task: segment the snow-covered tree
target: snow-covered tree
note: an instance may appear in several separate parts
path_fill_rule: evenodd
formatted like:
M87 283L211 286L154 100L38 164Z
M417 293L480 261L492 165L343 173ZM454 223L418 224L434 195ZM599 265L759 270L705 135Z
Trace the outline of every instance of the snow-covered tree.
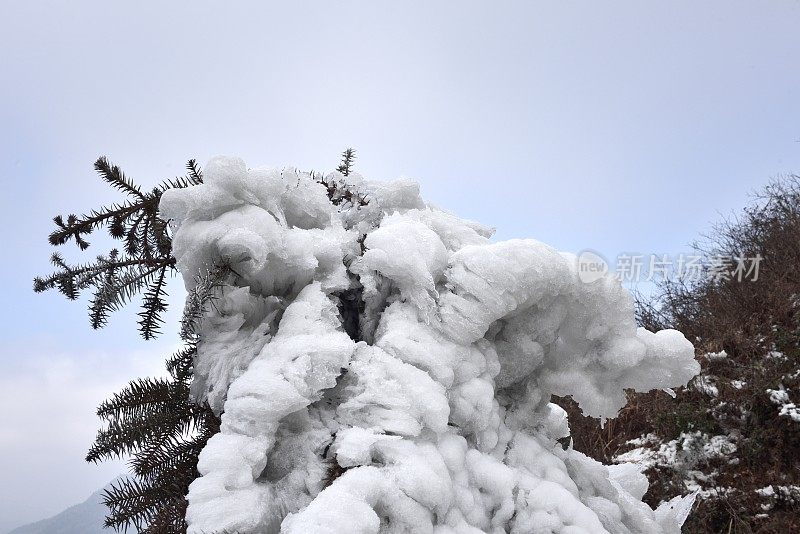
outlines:
M678 532L692 498L670 502L654 511L640 500L647 487L646 477L626 467L606 467L563 444L569 433L564 411L549 402L552 394L571 395L588 415L612 418L625 403L625 388L641 391L683 385L699 371L692 345L676 330L653 333L635 326L632 298L611 276L583 284L573 258L534 240L490 241L491 229L430 206L420 197L418 185L409 181L381 183L335 172L323 178L291 169L248 169L240 158L214 158L206 165L204 183L163 193L160 213L174 225L173 255L190 294L202 272L225 265L229 272L198 320L199 339L191 389L194 399L207 403L221 418L220 432L210 438L199 456L199 475L188 490L188 532L383 533ZM331 201L330 187L366 201Z
M653 510L641 501L648 480L631 465L605 466L572 449L564 410L549 402L553 394L573 397L586 415L613 418L626 401L625 389L646 391L683 385L699 372L692 345L676 330L652 332L636 327L632 298L610 275L585 284L579 277L575 257L533 240L491 241L492 229L433 207L420 197L418 184L405 180L386 183L368 181L354 172L352 151L337 171L324 176L290 169L247 168L240 158L212 158L197 184L160 192L159 219L170 222L171 254L189 292L183 330L192 347L180 361L187 400L212 412L220 431L202 438L195 480L188 486L186 523L189 533L564 533L678 533L694 499L679 497ZM124 431L125 419L114 422Z

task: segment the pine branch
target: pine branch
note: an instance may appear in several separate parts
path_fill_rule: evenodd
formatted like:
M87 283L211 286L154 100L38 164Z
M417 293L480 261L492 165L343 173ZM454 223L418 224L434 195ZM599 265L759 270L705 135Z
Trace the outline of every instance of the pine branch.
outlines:
M120 222L120 227L122 228L119 232L119 238L125 237L125 250L128 255L135 256L140 252L141 242L138 229L147 214L143 209L128 228L125 230L124 223Z
M113 395L111 399L103 401L97 409L97 415L106 420L119 419L127 415L139 416L156 405L169 403L175 397L174 382L161 378L140 378L129 383L127 387L120 392Z
M110 163L105 156L101 156L94 164L95 169L106 182L129 195L142 201L147 201L146 197L142 193L139 187L126 177L119 167Z
M346 176L350 175L355 158L355 150L351 148L347 148L342 155L342 160L341 164L337 167L337 171Z
M175 353L167 360L166 365L167 370L175 381L188 381L192 376L194 358L197 352L196 344L190 343L187 347Z
M155 247L159 257L171 256L171 238L168 233L168 223L161 218L155 217L152 223L152 231L155 241Z
M140 534L159 534L177 532L186 532L187 526L184 518L187 505L185 499L182 504L178 503L170 507L162 507L150 521L146 529L140 530Z
M232 272L230 267L226 262L215 266L195 278L195 285L187 295L182 318L180 335L181 339L187 342L197 342L197 329L198 323L206 309L206 305L214 299L215 293L225 278Z
M190 159L186 166L188 173L187 177L193 182L193 185L197 185L203 183L203 179L202 172L195 159Z
M143 295L142 311L138 314L140 318L138 322L140 331L144 339L150 339L160 334L160 326L164 323L161 314L167 310L165 285L166 279L166 269L161 269L156 279L150 283L147 292Z
M95 440L86 457L87 462L96 463L101 460L108 459L121 458L136 451L149 444L164 439L167 435L175 433L181 434L191 429L194 423L187 407L164 404L142 415L119 418L109 422L106 428L99 431Z
M94 263L69 265L56 253L52 259L58 270L49 276L34 278L34 292L57 289L69 299L76 300L84 290L92 288L92 298L89 305L90 323L93 328L100 328L106 325L110 314L120 308L138 294L143 292L142 307L138 322L141 335L147 340L159 335L163 314L167 308L165 284L175 268L175 260L172 256L172 243L167 222L158 216L158 207L162 193L170 188L183 188L202 183L202 174L194 159L187 164L188 176L167 180L146 193L105 158L101 157L95 162L95 168L103 180L127 195L129 199L124 202L101 208L82 216L70 215L66 219L59 215L53 219L56 229L49 235L49 242L56 247L73 239L81 250L88 249L89 243L84 237L105 226L112 238L124 240L124 255L115 249L105 255L100 255Z
M162 322L161 315L166 309L167 305L163 297L166 293L163 288L167 269L174 269L174 258L166 258L157 260L141 260L129 264L125 262L109 262L102 281L96 280L94 284L96 289L90 305L90 318L91 326L96 329L105 326L109 314L119 309L138 293L149 287L152 288L145 293L142 306L143 311L139 313L140 332L144 339L150 339L158 333L158 327Z
M109 489L104 496L104 502L109 508L106 525L120 531L135 526L140 532L163 533L185 533L186 494L190 483L198 476L197 467L198 456L210 437L219 431L220 420L207 404L197 405L190 397L188 380L191 376L191 363L197 347L190 344L170 358L167 363L172 379L142 379L131 382L125 389L100 405L98 415L108 422L107 428L99 432L95 443L87 454L87 460L94 462L104 458L131 455L130 465L136 478L120 482Z
M209 437L202 433L192 439L186 439L179 437L171 436L166 440L154 446L149 447L137 453L130 462L130 466L138 478L148 481L154 481L164 476L170 472L178 472L186 470L193 470L196 466L198 456Z
M105 522L105 527L112 527L118 530L120 525L125 525L124 531L131 525L140 530L146 527L150 520L154 518L157 510L169 502L172 497L155 483L140 482L135 479L130 478L119 481L103 492L103 502L109 508L110 513Z

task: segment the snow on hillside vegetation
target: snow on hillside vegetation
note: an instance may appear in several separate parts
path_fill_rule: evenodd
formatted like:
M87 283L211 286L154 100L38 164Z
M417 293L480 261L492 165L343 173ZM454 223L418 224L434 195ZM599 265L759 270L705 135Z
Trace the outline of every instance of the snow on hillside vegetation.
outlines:
M490 241L491 229L429 206L420 196L418 184L408 181L381 183L333 173L323 179L291 169L248 169L239 158L214 158L205 168L205 184L165 192L159 209L175 226L173 251L189 291L215 265L231 268L200 321L193 394L222 414L222 427L199 455L199 477L189 486L187 519L190 533L531 533L678 533L694 498L677 498L654 511L640 500L648 484L643 474L622 465L610 469L558 441L570 434L564 411L549 402L551 394L571 395L586 414L610 419L625 403L625 387L640 391L684 385L699 371L691 343L674 329L654 333L636 327L630 295L610 276L585 285L578 279L574 257L533 240Z

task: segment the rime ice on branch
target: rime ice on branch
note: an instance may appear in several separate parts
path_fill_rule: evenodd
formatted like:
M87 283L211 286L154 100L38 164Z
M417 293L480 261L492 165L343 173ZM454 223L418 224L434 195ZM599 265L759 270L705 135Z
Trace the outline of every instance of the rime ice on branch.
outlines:
M678 533L692 498L667 503L655 511L640 501L648 483L641 473L620 467L608 468L558 442L570 434L563 410L548 402L552 394L572 395L587 415L612 418L625 403L624 388L640 391L683 385L699 371L691 344L677 331L650 332L635 326L631 296L610 276L585 285L578 279L574 258L531 239L492 243L490 229L427 205L420 197L417 184L407 181L380 183L334 172L322 181L355 191L368 202L333 201L319 177L289 169L248 169L239 158L215 158L206 167L204 184L164 192L159 210L175 225L173 252L188 289L210 268L226 264L229 274L200 318L193 394L221 413L222 425L199 456L199 477L190 485L187 518L190 533L531 533Z

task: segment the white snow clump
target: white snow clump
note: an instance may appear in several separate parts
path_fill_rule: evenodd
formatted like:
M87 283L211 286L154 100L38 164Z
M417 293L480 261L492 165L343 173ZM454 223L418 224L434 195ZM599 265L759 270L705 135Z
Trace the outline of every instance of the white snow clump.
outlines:
M648 485L642 475L619 467L610 469L557 441L570 435L564 410L549 402L552 394L572 396L587 415L611 418L625 403L625 388L643 391L682 386L700 371L690 342L678 331L650 332L635 325L632 298L611 275L587 284L580 282L573 257L532 239L490 242L492 230L425 204L414 182L378 183L336 173L321 177L289 169L248 169L241 159L217 157L206 165L203 185L165 191L159 210L174 226L173 254L189 291L207 269L226 264L231 271L202 317L192 393L198 401L207 401L222 418L221 431L210 439L198 459L200 476L189 486L187 518L190 533L424 533L429 534L526 533L678 533L693 498L672 501L655 511L640 501ZM368 202L353 202L340 192L350 191Z

